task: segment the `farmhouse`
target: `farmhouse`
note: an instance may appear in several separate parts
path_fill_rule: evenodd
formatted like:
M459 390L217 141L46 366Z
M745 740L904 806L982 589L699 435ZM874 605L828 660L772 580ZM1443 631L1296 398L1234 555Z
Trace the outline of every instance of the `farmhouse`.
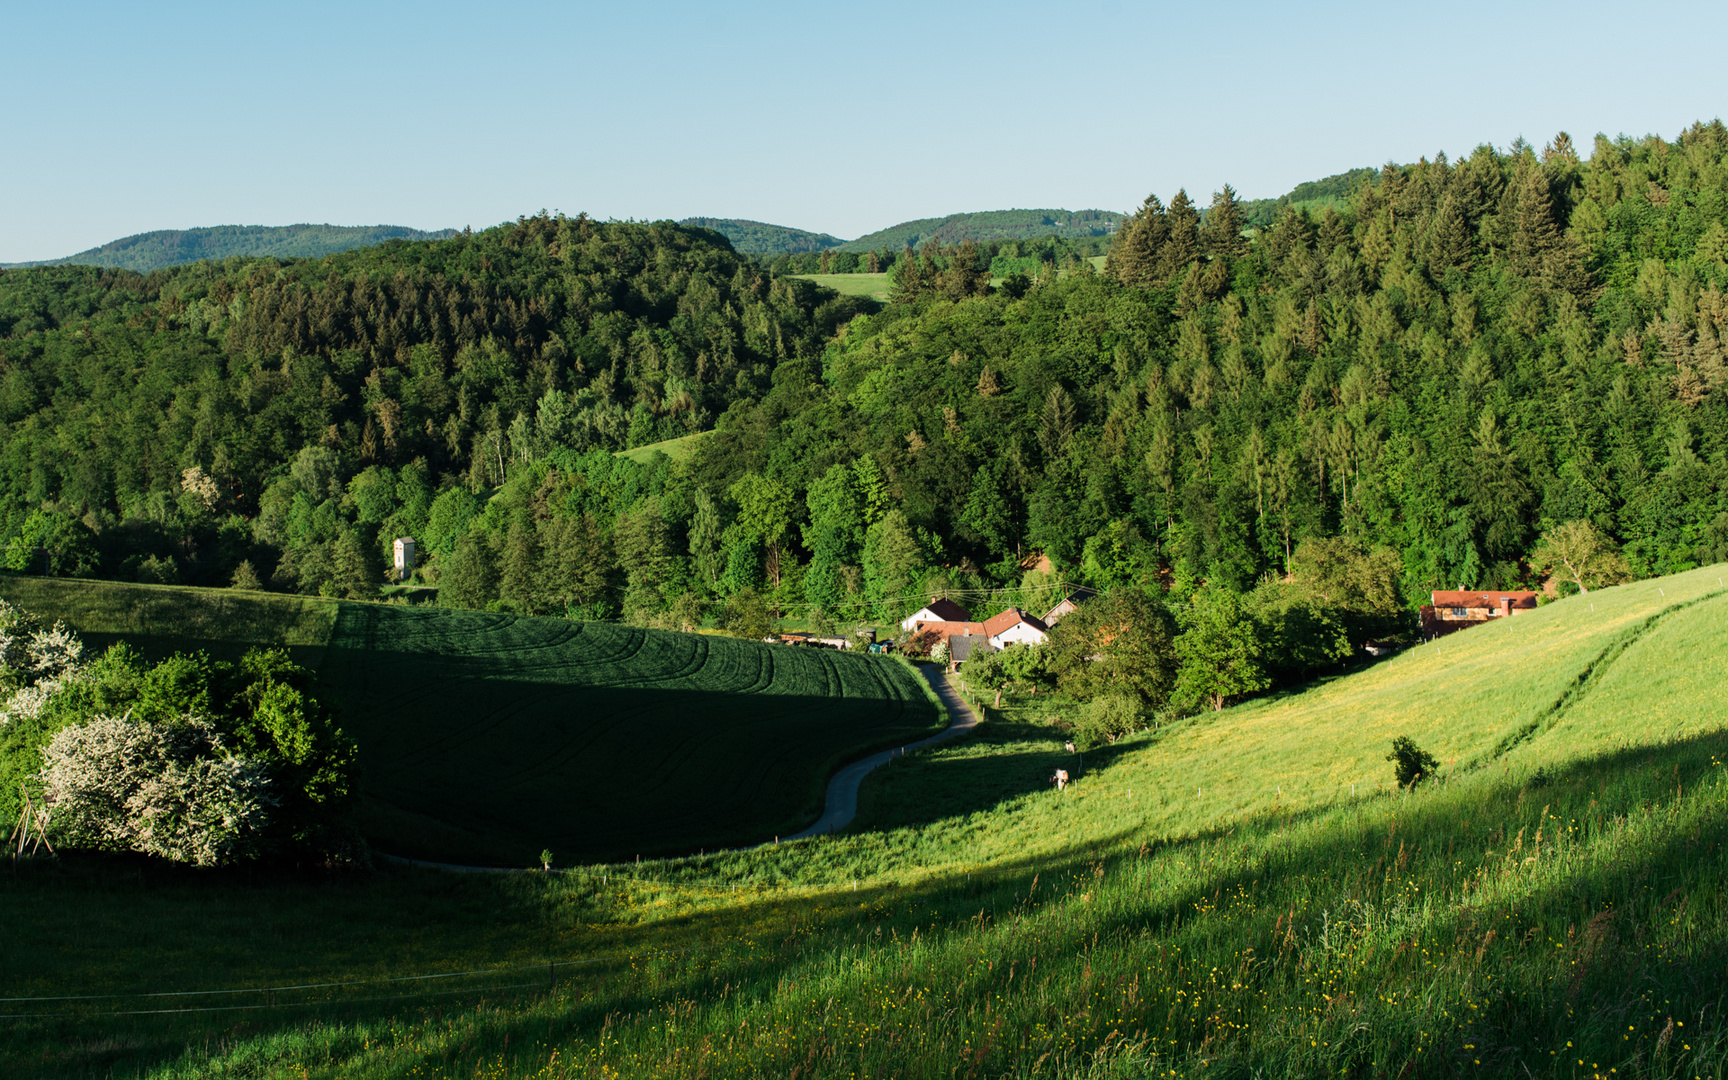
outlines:
M1084 587L1079 587L1070 591L1055 605L1041 617L1040 621L1047 627L1054 627L1062 618L1076 610L1082 604L1097 595L1095 590Z
M971 623L971 615L967 610L955 602L945 598L939 598L910 615L900 623L901 630L918 634L930 624L947 623Z
M1531 591L1496 591L1442 590L1431 592L1431 604L1422 606L1420 612L1423 634L1429 637L1444 635L1498 618L1508 617L1536 607L1536 593Z
M995 649L1001 649L1012 643L1035 645L1044 643L1048 637L1048 629L1042 620L1027 614L1016 607L1012 607L985 621L983 626L990 645Z

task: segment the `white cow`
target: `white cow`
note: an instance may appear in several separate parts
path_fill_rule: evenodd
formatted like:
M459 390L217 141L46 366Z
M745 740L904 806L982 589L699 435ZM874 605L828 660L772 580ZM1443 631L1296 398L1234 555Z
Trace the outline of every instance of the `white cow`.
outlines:
M1051 777L1051 782L1055 784L1059 791L1063 790L1069 781L1069 774L1066 770L1056 769Z

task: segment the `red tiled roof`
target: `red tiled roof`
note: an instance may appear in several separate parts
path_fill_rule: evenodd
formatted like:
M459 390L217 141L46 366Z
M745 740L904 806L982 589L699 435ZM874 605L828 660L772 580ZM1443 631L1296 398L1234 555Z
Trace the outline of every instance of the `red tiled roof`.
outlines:
M1532 591L1499 591L1454 590L1450 591L1433 591L1431 599L1432 605L1437 608L1461 607L1465 608L1500 607L1503 599L1511 601L1510 607L1521 609L1535 608L1537 594Z
M1024 614L1017 608L1010 608L984 621L983 625L984 631L988 636L995 637L1018 623L1024 623L1042 633L1047 633L1048 629L1043 622L1035 617Z

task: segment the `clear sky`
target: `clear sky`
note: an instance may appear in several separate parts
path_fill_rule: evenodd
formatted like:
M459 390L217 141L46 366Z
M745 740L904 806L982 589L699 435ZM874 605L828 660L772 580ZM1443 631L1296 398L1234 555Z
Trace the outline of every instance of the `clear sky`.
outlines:
M852 237L914 217L1012 207L1131 209L1151 190L1167 198L1182 185L1203 204L1227 181L1245 197L1276 196L1304 179L1524 137L1538 146L1564 128L1586 152L1595 133L1666 134L1723 115L1728 66L1721 58L1728 6L1719 3L1334 3L1142 4L1113 0L1037 5L1012 2L732 3L637 0L633 3L106 3L0 0L0 35L7 57L0 100L0 262L57 257L140 231L205 225L315 222L479 228L543 208L620 218L745 217Z

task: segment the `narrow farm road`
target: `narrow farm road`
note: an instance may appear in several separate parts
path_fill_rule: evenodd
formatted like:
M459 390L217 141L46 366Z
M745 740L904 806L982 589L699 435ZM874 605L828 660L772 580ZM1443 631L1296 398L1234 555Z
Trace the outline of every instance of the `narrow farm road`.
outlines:
M972 709L950 685L937 665L920 665L920 671L947 708L951 721L950 726L938 734L896 749L879 752L844 767L832 777L826 791L824 812L817 822L802 832L779 838L783 841L802 839L837 831L851 823L856 815L858 790L864 777L896 756L964 735L977 725L979 719Z

